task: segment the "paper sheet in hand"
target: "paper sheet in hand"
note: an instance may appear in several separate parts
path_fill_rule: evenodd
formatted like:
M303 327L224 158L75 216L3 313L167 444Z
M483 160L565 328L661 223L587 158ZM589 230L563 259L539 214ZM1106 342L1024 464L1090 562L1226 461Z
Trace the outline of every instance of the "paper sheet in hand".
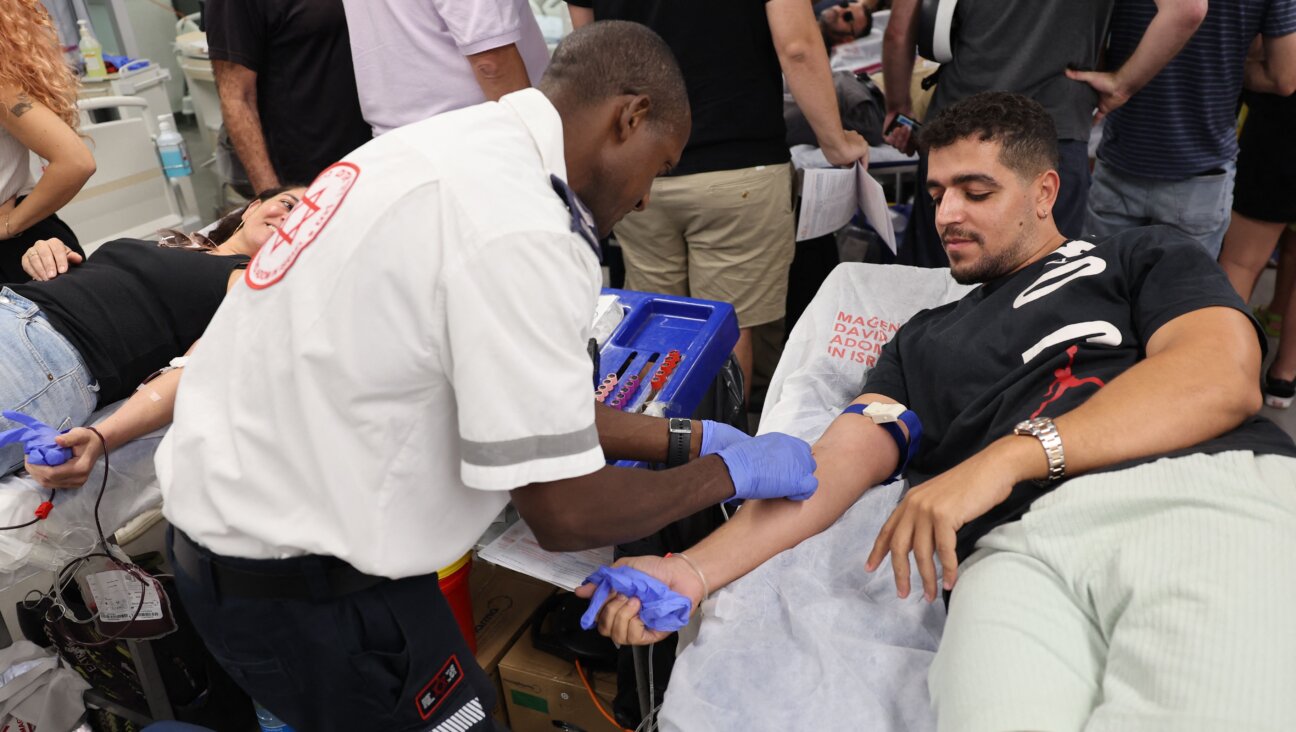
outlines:
M857 184L858 205L870 225L882 238L893 254L897 251L893 224L883 188L865 169L857 165L855 169Z
M857 207L857 183L855 170L834 168L822 169L807 168L803 172L800 211L796 234L796 241L802 241L832 233L846 225L854 215Z
M857 164L851 169L825 169L807 168L803 170L800 213L795 240L802 241L835 232L849 222L857 209L863 212L867 221L879 234L892 252L896 251L895 236L885 195L881 184L871 177L865 168Z
M613 549L609 547L578 552L554 553L541 548L533 533L523 521L519 521L479 552L479 557L484 560L541 580L570 591L584 583L585 579L601 567L612 563Z

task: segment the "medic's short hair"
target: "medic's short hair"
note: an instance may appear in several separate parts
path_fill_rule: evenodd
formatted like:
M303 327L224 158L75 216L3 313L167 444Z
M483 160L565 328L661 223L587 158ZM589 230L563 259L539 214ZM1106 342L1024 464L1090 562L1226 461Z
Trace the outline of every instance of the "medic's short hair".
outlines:
M1001 144L1000 162L1023 178L1031 178L1050 169L1057 170L1059 159L1056 124L1041 104L1023 95L1005 92L981 92L944 109L920 131L919 141L928 151L952 145L960 140L972 138Z
M560 96L582 105L592 105L610 97L627 94L648 96L651 104L648 121L675 131L687 131L689 123L689 103L684 79L671 49L657 34L643 24L625 21L607 20L591 23L574 31L559 44L538 87L551 97Z

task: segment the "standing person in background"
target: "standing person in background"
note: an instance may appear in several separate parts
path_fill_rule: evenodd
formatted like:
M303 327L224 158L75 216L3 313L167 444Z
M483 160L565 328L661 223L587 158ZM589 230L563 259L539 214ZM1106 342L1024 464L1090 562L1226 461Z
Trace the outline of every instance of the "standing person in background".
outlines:
M342 0L208 0L204 17L224 122L255 193L280 186L283 181L309 181L327 167L370 139L371 135L360 111Z
M527 0L435 0L413 3L402 0L343 0L350 32L352 55L364 118L371 126L375 137L393 129L447 111L498 99L504 95L536 84L549 62L545 41Z
M955 6L955 33L951 43L953 60L942 65L927 118L981 91L1005 91L1027 95L1039 101L1050 114L1058 130L1061 160L1058 172L1061 181L1057 204L1051 212L1061 233L1074 239L1083 233L1090 181L1088 147L1096 107L1100 115L1109 113L1149 82L1187 41L1205 13L1205 0L1156 0L1156 23L1132 36L1125 55L1108 64L1115 72L1095 72L1114 0L1005 0L996 3L965 2ZM883 61L888 112L884 129L900 114L912 117L910 91L922 4L917 0L895 0L884 40ZM899 257L900 263L934 267L948 265L935 224L935 207L924 191L915 195L913 213ZM903 152L915 151L909 128L898 124L887 140ZM926 177L926 153L920 153L918 180ZM1140 224L1130 223L1120 227L1120 231Z
M0 283L26 282L29 278L20 265L24 252L39 239L58 238L79 254L83 253L72 230L54 213L74 197L96 169L94 157L76 132L79 116L76 106L76 79L64 61L59 41L45 8L36 0L13 0L0 5L0 99ZM33 185L30 173L30 152L49 162L39 182Z
M697 297L732 303L739 319L740 337L734 351L743 371L745 395L750 395L753 359L752 328L780 320L784 315L790 267L795 249L791 166L784 122L781 71L827 158L833 165L867 164L868 145L859 134L843 129L823 40L811 5L803 0L768 0L763 3L729 0L695 3L684 0L567 0L573 26L579 28L595 20L618 19L643 23L662 36L678 59L685 78L693 117L692 133L678 164L652 185L650 208L629 214L615 229L626 261L627 289Z
M1253 92L1245 97L1249 108L1239 141L1236 188L1232 203L1231 222L1223 240L1219 262L1242 299L1249 301L1257 279L1277 246L1283 247L1280 255L1289 261L1280 264L1280 274L1290 275L1293 232L1288 229L1289 224L1296 221L1296 110L1296 95L1282 96ZM1296 396L1296 316L1289 290L1282 296L1283 283L1280 275L1272 303L1278 311L1263 310L1266 331L1274 324L1278 326L1281 337L1277 354L1265 374L1265 402L1270 407L1288 408Z
M1237 157L1236 104L1242 88L1247 50L1258 34L1263 34L1265 62L1283 96L1296 89L1296 0L1236 0L1210 3L1199 28L1185 47L1139 94L1107 116L1093 174L1084 234L1101 239L1137 226L1163 224L1176 227L1198 242L1212 257L1218 257L1229 219ZM1128 0L1118 4L1113 15L1109 57L1112 63L1132 65L1142 47L1141 37L1150 36L1162 17L1164 0ZM1097 76L1087 79L1101 92L1106 86ZM1205 7L1205 0L1190 0Z

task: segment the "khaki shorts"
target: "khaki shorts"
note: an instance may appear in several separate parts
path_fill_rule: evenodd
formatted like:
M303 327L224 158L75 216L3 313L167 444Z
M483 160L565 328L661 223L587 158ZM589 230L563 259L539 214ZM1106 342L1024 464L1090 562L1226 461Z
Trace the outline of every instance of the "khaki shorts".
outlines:
M789 271L795 248L790 163L657 179L653 186L647 208L641 212L632 212L614 229L626 260L626 289L696 297L730 303L735 307L740 327L747 328L775 321L784 316Z

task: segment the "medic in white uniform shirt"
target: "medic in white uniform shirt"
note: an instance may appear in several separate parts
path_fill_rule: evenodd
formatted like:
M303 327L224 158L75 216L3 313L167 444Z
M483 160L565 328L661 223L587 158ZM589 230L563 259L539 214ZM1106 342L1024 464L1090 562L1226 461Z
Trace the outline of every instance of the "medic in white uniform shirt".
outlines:
M579 549L636 539L709 505L735 497L804 499L814 492L814 462L806 443L777 433L753 439L715 422L670 433L666 421L595 406L587 340L601 279L596 240L627 212L646 204L651 181L677 161L691 127L685 86L668 48L641 24L607 22L577 31L562 43L539 87L401 128L369 143L319 176L280 232L257 255L216 316L186 369L172 429L157 452L173 560L182 601L214 656L255 699L298 730L492 730L493 688L472 658L438 587L435 571L465 554L509 498L548 549ZM684 463L660 472L608 467L608 458Z

